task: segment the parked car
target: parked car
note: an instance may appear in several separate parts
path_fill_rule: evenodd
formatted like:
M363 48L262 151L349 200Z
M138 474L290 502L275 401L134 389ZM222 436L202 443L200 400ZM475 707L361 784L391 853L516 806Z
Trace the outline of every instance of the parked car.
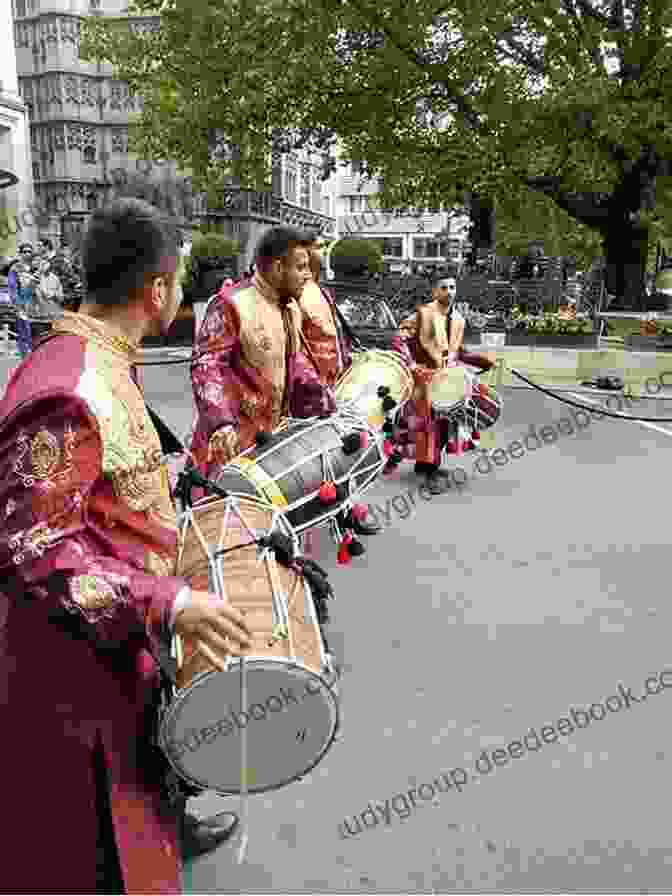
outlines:
M355 337L360 340L364 348L389 350L393 338L397 332L399 322L384 299L365 295L360 297L349 296L339 301L337 296L336 305L345 319Z

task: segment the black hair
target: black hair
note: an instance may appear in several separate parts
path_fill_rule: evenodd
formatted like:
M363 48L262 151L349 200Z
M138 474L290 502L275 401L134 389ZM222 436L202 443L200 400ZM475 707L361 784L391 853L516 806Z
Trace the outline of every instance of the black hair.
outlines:
M296 246L307 248L311 244L312 240L309 234L297 228L280 226L269 229L262 236L257 245L255 252L255 261L256 269L262 274L269 269L273 260L287 256Z
M32 244L28 243L21 243L18 247L18 253L23 253L24 249L28 249L32 252L34 251L33 248Z
M165 258L178 256L178 231L159 210L143 200L132 198L120 198L93 212L89 221L83 241L81 253L83 270L89 298L103 305L125 304L133 292L142 288L148 275L167 273L161 266Z

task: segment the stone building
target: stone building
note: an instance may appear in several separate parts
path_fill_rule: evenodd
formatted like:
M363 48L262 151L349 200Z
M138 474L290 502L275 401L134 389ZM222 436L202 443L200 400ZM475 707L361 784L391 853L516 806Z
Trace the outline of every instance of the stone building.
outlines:
M6 1L0 4L0 78L0 256L11 257L15 255L17 242L23 241L34 242L36 235L35 218L28 213L34 201L27 111L19 93L16 57L11 36L13 27L11 6Z
M170 162L145 163L128 152L128 116L141 110L142 98L130 94L127 84L114 78L111 65L83 62L78 55L80 22L87 15L125 16L127 8L126 0L12 0L15 18L14 33L21 96L29 112L33 175L37 204L45 215L40 232L57 241L75 242L89 213L109 196L118 172L149 171L157 182L174 180L179 174ZM190 224L197 225L207 221L241 244L241 263L248 264L257 235L268 226L292 222L325 232L334 226L325 210L320 179L323 158L303 152L277 158L272 193L242 193L233 187L226 208L209 210L202 197L196 197ZM130 18L130 27L139 30L159 28L159 20L153 16Z
M431 268L450 263L461 270L469 247L467 236L469 215L460 215L443 208L421 209L402 208L389 211L377 209L376 196L379 190L377 182L364 178L358 163L340 163L330 180L330 190L335 207L336 231L339 238L351 237L374 239L382 243L384 261L388 270L397 273L420 267Z

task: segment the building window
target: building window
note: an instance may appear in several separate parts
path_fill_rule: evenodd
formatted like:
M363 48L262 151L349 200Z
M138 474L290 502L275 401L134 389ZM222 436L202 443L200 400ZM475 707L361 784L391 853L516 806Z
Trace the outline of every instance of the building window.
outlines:
M303 208L310 209L311 195L311 188L310 169L308 165L302 165L301 190L300 204Z
M297 194L297 175L295 171L291 170L287 170L285 173L285 195L287 200L291 203L296 204Z
M85 163L92 164L96 164L96 151L94 147L88 146L83 149L83 159Z
M383 256L390 257L399 258L403 257L403 241L401 237L397 238L386 238L382 239L382 252Z
M367 201L368 197L361 195L355 195L346 197L347 206L349 213L353 214L363 212L369 210L369 206Z
M33 180L37 181L41 179L40 164L34 161L32 164Z
M414 257L419 258L435 259L453 257L451 250L451 242L447 240L427 239L417 238L414 241Z

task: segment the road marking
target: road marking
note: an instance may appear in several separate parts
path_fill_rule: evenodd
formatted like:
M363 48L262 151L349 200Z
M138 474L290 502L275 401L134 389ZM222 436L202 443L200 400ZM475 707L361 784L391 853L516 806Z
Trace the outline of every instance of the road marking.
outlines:
M656 424L645 421L641 421L637 420L638 425L651 430L656 431L669 437L672 437L672 431L664 428ZM603 407L600 403L591 399L584 395L578 395L574 393L569 393L571 397L579 401L582 401L590 403L599 407ZM610 410L608 407L606 410ZM670 421L672 424L672 419Z

